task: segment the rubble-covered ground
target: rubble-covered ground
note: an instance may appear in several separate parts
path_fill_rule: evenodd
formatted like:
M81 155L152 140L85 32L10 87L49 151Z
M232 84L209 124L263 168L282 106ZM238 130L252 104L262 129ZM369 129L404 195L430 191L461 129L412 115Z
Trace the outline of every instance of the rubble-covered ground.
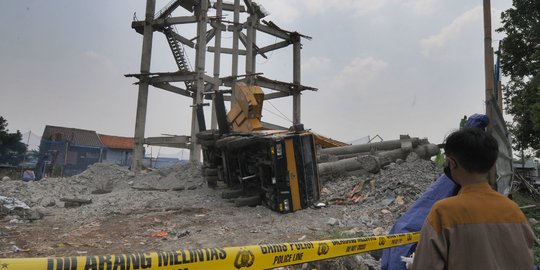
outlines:
M279 214L262 206L252 207L237 207L221 197L224 186L213 189L207 187L196 164L179 165L163 171L155 171L136 176L130 172L114 165L94 164L81 174L66 178L50 178L34 182L14 180L0 182L0 257L33 257L99 255L206 247L218 247L329 239L334 238L379 235L387 234L394 222L440 174L441 170L433 162L419 159L412 153L405 161L398 160L376 174L357 176L327 177L322 180L321 201L327 203L327 207L307 209L288 214ZM368 254L352 258L378 270L378 262ZM26 204L30 208L12 207L17 200ZM347 263L342 263L341 268L348 269Z

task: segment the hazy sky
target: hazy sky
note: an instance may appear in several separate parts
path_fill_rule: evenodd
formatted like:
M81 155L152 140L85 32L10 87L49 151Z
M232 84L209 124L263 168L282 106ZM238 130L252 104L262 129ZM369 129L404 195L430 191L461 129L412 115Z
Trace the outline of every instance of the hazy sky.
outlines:
M386 140L398 138L401 134L427 138L434 143L440 143L451 129L456 128L462 116L484 111L484 89L482 1L455 0L259 0L270 14L267 18L282 28L311 36L312 40L303 40L302 61L302 84L318 88L318 92L303 91L302 106L302 121L306 127L324 135L343 141L351 141L362 137L379 135ZM9 130L42 134L45 124L93 130L110 135L133 136L138 87L134 78L125 78L124 74L139 72L142 37L130 27L135 12L139 19L144 18L145 0L61 0L41 1L19 0L0 2L0 74L1 82L0 115L7 119ZM147 115L146 136L165 134L189 135L191 119L190 99L151 87ZM257 72L263 72L265 77L292 82L292 46L269 54L269 59L257 58ZM168 72L177 70L163 34L155 32L151 71ZM292 119L292 97L264 103L263 120L285 126L292 124L285 118ZM511 7L511 0L492 0L493 29L500 26L500 12ZM178 31L190 38L194 36L192 27L179 26ZM271 43L279 40L261 36L260 43ZM157 11L169 2L157 0ZM224 33L224 42L230 41L231 33ZM501 37L494 32L494 47ZM222 74L228 74L231 68L223 67ZM188 15L179 9L174 15ZM208 64L207 73L212 75L212 66ZM232 14L225 18L232 21ZM210 52L206 58L212 60Z

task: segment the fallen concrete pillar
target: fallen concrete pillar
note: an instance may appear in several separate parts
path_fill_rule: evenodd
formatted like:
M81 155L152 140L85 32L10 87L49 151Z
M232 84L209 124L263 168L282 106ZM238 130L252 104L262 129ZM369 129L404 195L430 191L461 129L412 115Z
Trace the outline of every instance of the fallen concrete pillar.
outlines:
M375 173L379 171L383 167L399 159L405 159L412 152L416 153L420 158L427 159L439 153L439 146L432 144L424 144L411 149L407 148L394 149L394 150L378 152L371 155L359 155L355 157L329 162L318 164L319 173L320 175L341 174L355 171L359 171Z
M379 162L377 158L373 156L357 156L357 157L340 160L338 161L322 163L318 165L319 173L321 175L340 174L352 171L363 170L366 172L377 172L379 167Z
M402 139L398 140L393 140L378 142L356 145L349 145L345 146L322 149L319 154L322 155L333 155L338 156L343 155L356 154L364 152L368 152L386 150L390 150L402 148L414 148L420 144L420 138L411 138L407 136L402 136Z
M434 144L422 144L424 145L420 145L412 150L420 157L424 159L428 159L435 155L439 154L440 150L439 146L438 146Z

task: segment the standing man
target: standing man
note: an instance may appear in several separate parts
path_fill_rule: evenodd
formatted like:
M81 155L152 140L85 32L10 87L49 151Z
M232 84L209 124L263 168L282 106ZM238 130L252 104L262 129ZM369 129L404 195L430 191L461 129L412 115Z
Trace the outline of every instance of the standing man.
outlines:
M455 196L459 190L459 186L452 180L448 176L449 172L447 167L444 173L434 182L430 186L416 201L396 222L390 231L390 234L394 234L414 232L420 231L433 205L438 201L451 196ZM412 244L399 246L383 250L381 265L381 270L407 270L406 263L402 261L401 257L409 257L416 249L416 243ZM460 128L476 128L484 130L489 125L489 120L487 116L482 114L474 114L469 117L464 116L460 124Z
M533 268L533 255L532 250L534 235L526 218L517 205L509 199L493 190L488 183L487 177L489 170L493 167L498 155L498 145L496 140L490 135L479 129L464 128L449 135L445 142L446 165L449 171L449 177L462 187L456 196L444 199L436 203L431 210L422 228L420 238L415 255L412 269L445 269L449 270L460 269L502 269L529 270Z

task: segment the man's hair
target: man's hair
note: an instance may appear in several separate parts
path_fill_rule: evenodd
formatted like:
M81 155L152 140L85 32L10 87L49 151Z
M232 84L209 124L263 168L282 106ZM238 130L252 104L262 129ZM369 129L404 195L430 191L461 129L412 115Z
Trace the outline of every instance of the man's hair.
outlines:
M491 135L478 128L465 128L452 133L446 138L446 142L444 148L446 155L455 159L456 159L460 166L463 166L466 171L480 173L486 173L491 169L498 157L498 144L495 138Z

